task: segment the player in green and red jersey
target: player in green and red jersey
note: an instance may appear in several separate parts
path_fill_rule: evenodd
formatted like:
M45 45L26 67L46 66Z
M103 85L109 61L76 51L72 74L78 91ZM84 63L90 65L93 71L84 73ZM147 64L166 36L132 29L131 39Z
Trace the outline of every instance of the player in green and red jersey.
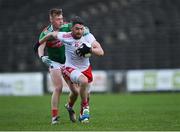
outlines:
M90 118L89 111L88 93L88 89L89 83L93 80L91 64L90 65L89 59L90 55L87 54L94 54L98 56L103 56L104 52L101 46L96 40L92 34L90 33L87 35L83 36L84 30L84 24L80 17L75 17L73 23L72 31L67 33L65 32L51 32L49 33L38 42L42 43L46 42L53 37L58 39L63 42L65 46L65 50L66 58L65 66L62 70L63 74L66 78L70 82L74 84L78 84L80 91L79 91L81 98L81 109L79 119L80 122L84 123L88 123Z
M47 41L47 42L40 45L37 44L36 47L38 51L38 54L41 59L45 64L49 66L49 70L50 74L54 87L52 96L51 101L51 110L52 120L52 124L54 124L58 123L58 119L59 115L58 106L63 85L62 84L62 77L61 68L65 62L66 57L65 56L65 48L59 40L53 38ZM44 29L40 35L39 39L42 39L47 33L55 31L60 31L67 32L71 31L72 23L70 23L64 24L62 11L63 10L54 8L55 9L51 9L49 13L50 25ZM74 121L75 123L76 119L75 113L73 109L73 106L78 96L78 90L77 86L71 83L68 83L68 85L71 91L69 95L68 105L67 103L66 106L65 106L69 113L70 119L73 123ZM49 56L45 56L44 50L46 46L48 55ZM89 32L88 28L87 28L84 33L84 35L88 34Z
M49 70L50 74L54 87L51 100L51 110L52 120L52 124L56 124L58 123L59 113L58 106L63 85L62 82L62 78L61 67L65 62L65 48L59 40L53 38L47 42L40 45L39 44L38 50L38 54L42 61L49 66ZM47 33L55 31L62 31L69 32L71 29L71 23L63 25L63 16L62 11L63 10L54 8L55 9L51 9L49 13L50 25L44 29L39 38L40 39L46 35ZM70 84L68 84L70 89L71 89L70 100L74 100L72 102L73 105L78 96L78 92L76 87L74 85ZM72 109L71 113L72 117L72 121L75 121L75 115L73 109ZM46 46L47 50L48 56L45 56L44 50Z
M60 41L53 38L50 40L48 40L48 42L46 44L48 55L49 59L51 59L52 60L60 63L63 64L65 63L65 49L63 44L62 46L62 43ZM52 25L54 24L51 24L43 30L43 31L40 35L39 39L42 39L46 34L50 32L57 31L70 32L71 30L72 23L71 25L71 23L67 23L67 24L60 25L62 26L56 29L53 28L56 28Z

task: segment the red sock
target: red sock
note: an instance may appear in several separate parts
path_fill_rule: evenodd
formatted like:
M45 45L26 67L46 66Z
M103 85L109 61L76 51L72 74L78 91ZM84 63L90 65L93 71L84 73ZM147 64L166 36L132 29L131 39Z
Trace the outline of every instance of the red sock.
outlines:
M88 96L87 100L89 105L90 98Z
M54 117L58 116L58 109L52 109L51 112L52 117Z
M71 109L74 105L74 103L69 101L68 104L70 108L71 106Z
M81 112L80 110L81 116L83 112L83 108L89 106L88 102L89 101L85 99L85 100L82 101L81 106Z

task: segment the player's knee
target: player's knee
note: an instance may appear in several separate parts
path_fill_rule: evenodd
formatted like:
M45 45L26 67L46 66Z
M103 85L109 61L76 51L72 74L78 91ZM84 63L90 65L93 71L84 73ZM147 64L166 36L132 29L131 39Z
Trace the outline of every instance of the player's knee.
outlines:
M80 81L81 85L86 85L84 86L88 85L88 79L86 77L82 77L81 79L80 77Z
M72 97L78 97L79 93L75 91L74 90L71 94L74 96Z
M56 87L54 90L55 93L62 93L62 88L60 87Z
M79 92L78 90L73 90L72 93L74 96L78 96Z

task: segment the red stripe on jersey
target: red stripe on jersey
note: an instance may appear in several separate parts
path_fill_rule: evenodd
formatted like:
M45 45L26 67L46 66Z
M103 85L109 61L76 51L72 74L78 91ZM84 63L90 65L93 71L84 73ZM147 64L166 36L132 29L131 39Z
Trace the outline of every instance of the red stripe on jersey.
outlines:
M61 37L66 38L72 38L72 34L70 33L66 33L68 34L63 34L63 36Z
M55 47L59 48L64 44L62 42L57 39L53 40L47 42L47 47Z

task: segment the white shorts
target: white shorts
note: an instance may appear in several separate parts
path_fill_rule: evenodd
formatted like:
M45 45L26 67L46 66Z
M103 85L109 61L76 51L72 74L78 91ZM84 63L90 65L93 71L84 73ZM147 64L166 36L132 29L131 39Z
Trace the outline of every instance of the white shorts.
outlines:
M59 70L57 69L61 70L64 65L65 64L62 64L58 62L52 61L52 63L50 67L49 68L50 72L52 70Z
M91 66L89 66L85 71L81 71L73 68L71 67L64 67L62 70L62 72L64 76L65 77L69 80L70 80L75 83L79 83L78 80L80 75L83 75L87 77L88 79L88 83L91 83L93 79L92 70Z

